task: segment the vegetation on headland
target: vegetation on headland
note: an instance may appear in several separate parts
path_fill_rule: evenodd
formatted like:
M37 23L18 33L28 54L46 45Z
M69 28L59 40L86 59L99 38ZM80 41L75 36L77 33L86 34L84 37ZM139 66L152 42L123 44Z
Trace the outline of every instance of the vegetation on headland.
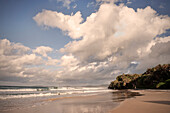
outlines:
M160 65L160 64L155 67L148 69L147 70L147 71L142 74L124 74L117 76L116 80L110 83L109 87L107 88L112 89L137 89L135 88L142 89L170 89L170 64L166 64Z

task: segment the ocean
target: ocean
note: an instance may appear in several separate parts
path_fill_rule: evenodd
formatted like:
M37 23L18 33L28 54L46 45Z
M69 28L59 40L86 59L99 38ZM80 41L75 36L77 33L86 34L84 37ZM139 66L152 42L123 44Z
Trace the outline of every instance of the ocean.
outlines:
M106 88L108 87L97 86L95 87L89 86L91 87L70 87L72 86L65 87L47 86L0 86L0 111L8 111L16 109L20 109L24 108L33 107L39 105L45 104L48 102L44 100L67 97L82 96L86 96L102 94L107 92L111 92L114 90L110 90Z
M111 90L106 87L108 86L88 86L76 87L66 86L62 87L50 86L0 86L0 113L108 113L109 110L111 110L120 104L121 101L123 101L127 98L131 98L138 95L140 94L136 92L131 92L127 90Z

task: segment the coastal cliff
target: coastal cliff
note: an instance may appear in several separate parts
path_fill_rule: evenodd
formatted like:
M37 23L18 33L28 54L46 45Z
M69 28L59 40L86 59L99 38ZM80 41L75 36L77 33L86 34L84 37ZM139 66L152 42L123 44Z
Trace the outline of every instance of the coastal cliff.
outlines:
M142 89L170 89L170 64L166 64L160 65L160 64L155 67L147 69L147 71L142 74L124 74L117 76L116 80L111 82L108 88L111 89L137 89L135 88Z

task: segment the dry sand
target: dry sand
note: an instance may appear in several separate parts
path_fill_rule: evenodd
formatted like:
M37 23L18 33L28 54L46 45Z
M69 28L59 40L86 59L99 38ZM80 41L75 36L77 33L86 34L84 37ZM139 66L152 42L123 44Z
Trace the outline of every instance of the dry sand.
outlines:
M134 98L130 99L127 99L124 101L117 107L110 112L111 113L170 113L170 91L162 90L139 90L140 93L145 95L141 96L138 96Z

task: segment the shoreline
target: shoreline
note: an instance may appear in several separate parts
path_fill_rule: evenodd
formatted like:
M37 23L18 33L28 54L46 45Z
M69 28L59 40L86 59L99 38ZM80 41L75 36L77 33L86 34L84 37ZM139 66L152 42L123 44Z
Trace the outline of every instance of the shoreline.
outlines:
M113 102L112 97L113 99L113 95L111 92L107 92L105 93L94 95L82 96L68 97L54 98L42 100L41 102L35 105L26 107L19 109L21 108L10 110L4 111L0 111L2 113L49 113L56 113L54 112L61 113L97 113L105 113L107 112L114 107L118 106L118 104L117 102Z
M134 92L138 92L143 95L141 96L136 96L132 98L125 99L124 101L120 103L120 105L116 107L107 113L170 113L170 90L156 90L152 89L150 90L128 90Z
M27 108L18 109L14 109L9 111L2 111L2 113L45 113L50 112L65 113L85 113L83 112L90 113L140 113L169 113L170 111L170 90L157 90L151 89L153 90L119 90L111 92L95 95L82 96L68 97L54 98L42 100L42 102L37 105L34 105Z

